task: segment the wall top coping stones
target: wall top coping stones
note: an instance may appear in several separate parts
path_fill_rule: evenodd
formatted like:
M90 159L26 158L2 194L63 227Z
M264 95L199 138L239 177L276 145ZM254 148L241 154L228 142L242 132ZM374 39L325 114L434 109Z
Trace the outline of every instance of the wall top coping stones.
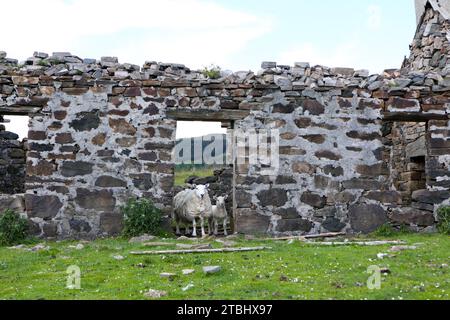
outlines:
M208 89L238 89L247 85L251 88L270 89L281 89L281 91L296 91L310 88L320 91L349 88L363 88L372 91L383 89L391 91L412 89L420 91L438 90L449 91L450 85L450 65L441 71L427 73L402 71L398 70L386 70L380 75L370 75L367 70L356 70L349 68L330 68L322 66L311 66L307 63L296 63L292 66L278 65L274 62L263 62L263 69L256 73L249 71L242 71L231 73L222 72L220 79L210 79L206 77L199 71L193 71L181 64L146 62L142 68L136 65L125 63L121 65L116 57L104 57L99 60L89 59L82 59L69 53L54 53L50 56L44 53L36 52L20 66L17 60L8 58L5 52L0 51L0 85L33 86L50 86L60 82L74 82L75 87L85 87L101 85L108 85L128 87L139 86L158 86L171 88L208 85Z

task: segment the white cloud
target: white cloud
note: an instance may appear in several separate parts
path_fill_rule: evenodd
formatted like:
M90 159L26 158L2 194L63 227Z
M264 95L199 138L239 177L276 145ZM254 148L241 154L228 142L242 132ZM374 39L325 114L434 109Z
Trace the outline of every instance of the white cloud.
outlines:
M70 51L81 56L98 58L102 55L118 55L121 62L132 62L141 64L146 60L155 60L167 62L180 62L192 67L200 67L212 62L217 63L226 63L230 54L236 53L254 39L263 35L271 30L271 21L240 11L228 9L218 4L202 0L129 0L125 2L120 0L98 1L86 0L43 0L39 1L15 0L2 3L2 12L13 13L2 15L2 25L8 26L8 32L0 33L0 42L3 50L7 51L10 57L23 59L31 55L36 50L48 52L59 51ZM86 43L95 43L94 47Z

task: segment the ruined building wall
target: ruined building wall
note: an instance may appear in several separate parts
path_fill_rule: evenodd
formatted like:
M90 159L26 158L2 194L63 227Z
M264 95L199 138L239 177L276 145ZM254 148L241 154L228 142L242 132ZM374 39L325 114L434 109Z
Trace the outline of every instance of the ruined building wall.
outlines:
M428 5L419 22L417 32L410 47L411 52L409 58L404 63L403 68L407 70L414 70L427 72L430 71L434 71L443 72L445 75L450 73L449 65L450 57L450 21L436 10L430 5Z

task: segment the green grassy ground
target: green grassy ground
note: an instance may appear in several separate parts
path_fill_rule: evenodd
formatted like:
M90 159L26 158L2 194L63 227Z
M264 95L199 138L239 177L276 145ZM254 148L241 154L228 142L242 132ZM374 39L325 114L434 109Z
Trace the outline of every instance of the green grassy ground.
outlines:
M177 168L175 172L175 186L182 186L185 184L185 180L190 177L192 176L196 176L200 178L209 177L214 175L214 169L210 168L201 168L183 169L179 169Z
M418 249L399 253L394 257L379 260L376 255L381 252L387 252L390 246L372 247L326 247L312 246L297 242L270 242L238 240L238 246L251 246L262 245L271 246L271 250L258 252L221 254L136 256L130 255L130 251L145 249L141 244L130 244L125 240L118 239L100 240L85 244L81 251L68 247L78 244L73 242L48 242L49 251L29 252L17 249L0 248L0 299L145 299L142 293L150 289L168 291L167 299L439 299L450 300L450 270L448 266L450 259L450 237L438 235L405 235L397 237L411 244L420 243ZM367 268L372 265L390 268L391 274L383 277L381 290L369 290L366 285L368 277ZM66 290L67 268L73 264L81 268L81 290ZM205 276L202 272L202 266L220 265L223 269L219 274ZM159 277L162 272L177 273L177 277L172 281ZM183 276L181 270L191 268L197 270L193 275ZM218 247L222 245L212 240L204 240ZM188 284L194 284L193 288L183 291ZM114 260L117 255L123 256L124 260ZM151 250L175 248L173 247L151 248ZM163 240L172 243L181 243L176 240Z

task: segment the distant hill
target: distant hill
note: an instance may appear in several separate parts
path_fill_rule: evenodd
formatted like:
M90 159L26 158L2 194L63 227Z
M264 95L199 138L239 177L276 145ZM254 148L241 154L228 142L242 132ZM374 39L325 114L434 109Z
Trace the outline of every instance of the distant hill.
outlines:
M176 141L175 156L176 165L181 165L184 158L184 151L180 150L185 146L190 146L190 163L183 163L187 165L192 164L198 161L205 165L204 157L206 148L209 146L213 147L217 143L215 139L221 139L223 142L223 149L210 152L212 157L219 157L223 160L223 164L227 163L226 162L226 153L227 147L226 134L214 134L200 137L179 139ZM197 154L194 152L196 143L201 144L201 152L196 152L200 154Z

